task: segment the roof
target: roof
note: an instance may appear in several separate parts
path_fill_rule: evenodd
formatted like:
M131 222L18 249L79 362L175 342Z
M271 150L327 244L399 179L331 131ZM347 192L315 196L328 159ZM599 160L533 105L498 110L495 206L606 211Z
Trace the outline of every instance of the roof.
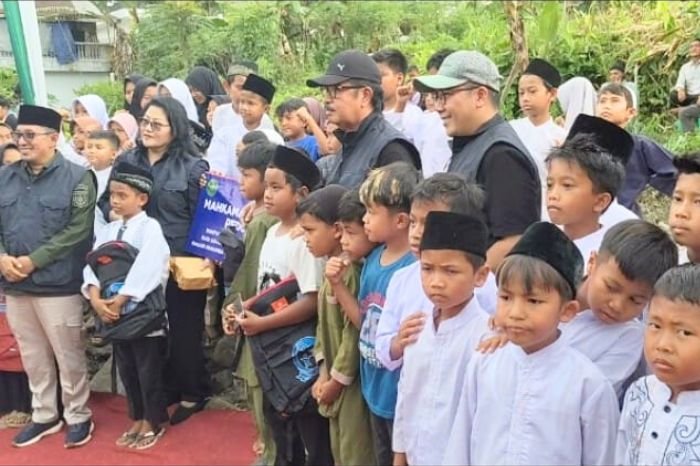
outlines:
M95 5L92 1L84 0L42 0L40 1L35 1L36 10L38 18L43 20L76 19L101 17L102 13ZM2 3L0 3L0 14L4 15L4 9Z

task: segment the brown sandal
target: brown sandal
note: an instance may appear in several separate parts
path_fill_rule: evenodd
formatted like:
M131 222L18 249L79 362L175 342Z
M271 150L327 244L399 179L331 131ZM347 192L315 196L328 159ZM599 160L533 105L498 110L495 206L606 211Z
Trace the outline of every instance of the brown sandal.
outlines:
M154 446L163 435L166 429L161 427L156 430L151 431L144 434L140 434L137 438L129 447L138 450L143 450L148 449Z
M139 432L129 432L125 432L117 439L116 444L119 447L130 447L134 442L138 440L139 436Z

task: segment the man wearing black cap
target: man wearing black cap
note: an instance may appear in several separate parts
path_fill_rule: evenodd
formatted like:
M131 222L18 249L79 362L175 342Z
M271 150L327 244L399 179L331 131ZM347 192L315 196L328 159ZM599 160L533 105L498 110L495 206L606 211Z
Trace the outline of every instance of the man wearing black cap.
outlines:
M541 189L536 166L525 146L511 127L499 114L499 93L501 77L495 63L483 54L475 51L458 51L448 56L441 65L438 74L416 78L415 85L420 92L431 94L449 137L453 136L452 155L448 170L482 186L486 194L485 212L490 232L490 246L487 258L488 265L494 270L527 227L540 219L541 205Z
M23 160L0 171L0 271L2 275L0 283L7 295L8 320L17 339L33 395L32 422L15 437L13 444L20 447L29 445L62 428L62 416L69 425L64 445L69 449L89 442L94 426L87 403L89 392L84 345L81 338L82 302L79 294L85 257L92 244L96 194L96 183L92 172L67 161L56 149L62 116L51 109L24 104L20 109L15 137ZM64 413L58 413L56 396L58 379L54 359L59 369Z
M418 152L408 139L385 120L382 114L383 99L380 74L377 66L370 56L358 50L349 50L337 54L331 61L325 75L307 81L308 87L323 87L325 92L325 102L328 122L335 124L340 129L335 133L342 145L342 149L330 173L327 184L340 184L349 188L356 188L361 184L371 169L399 161L408 162L420 170L421 166Z

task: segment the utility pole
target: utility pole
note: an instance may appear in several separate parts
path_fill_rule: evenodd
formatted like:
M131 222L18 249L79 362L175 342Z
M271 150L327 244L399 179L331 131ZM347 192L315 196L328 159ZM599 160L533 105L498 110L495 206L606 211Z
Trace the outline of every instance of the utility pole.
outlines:
M4 11L7 24L21 90L23 102L29 104L35 104L35 97L27 51L20 10L17 0L3 0Z

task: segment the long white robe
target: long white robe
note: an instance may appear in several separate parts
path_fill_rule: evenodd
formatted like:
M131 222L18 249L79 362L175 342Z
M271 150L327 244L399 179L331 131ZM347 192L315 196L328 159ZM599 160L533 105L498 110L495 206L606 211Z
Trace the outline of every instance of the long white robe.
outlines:
M560 338L552 344L528 356L519 346L510 344L490 355L476 354L470 360L464 380L464 387L443 462L449 465L607 465L613 462L616 430L619 418L618 402L613 389L603 375L588 358L571 348Z
M559 324L562 332L561 339L586 356L596 365L612 385L619 399L623 396L626 383L638 367L642 357L644 333L644 325L640 320L634 319L625 323L610 324L604 323L594 315L592 311L588 310L579 313L571 322Z
M488 333L488 315L481 309L477 300L473 298L457 315L440 323L436 330L434 318L428 320L415 343L406 348L398 390L398 395L393 428L393 451L405 453L409 465L440 465L453 422L467 365L482 337Z
M618 431L614 465L695 465L700 463L700 391L680 392L675 403L670 403L671 393L669 387L651 375L635 381L626 394Z
M583 237L573 241L581 253L585 265L586 264L592 252L597 252L599 249L607 229L607 228L601 226L599 229L592 233Z

